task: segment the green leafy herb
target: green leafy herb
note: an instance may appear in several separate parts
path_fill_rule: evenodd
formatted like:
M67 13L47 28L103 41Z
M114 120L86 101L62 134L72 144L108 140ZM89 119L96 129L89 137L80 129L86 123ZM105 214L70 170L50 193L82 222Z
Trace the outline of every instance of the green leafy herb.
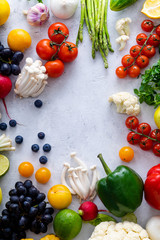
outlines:
M98 215L94 220L88 221L86 222L89 223L94 226L96 226L102 222L108 221L112 221L116 222L116 220L110 216L105 214L98 214Z
M150 69L146 70L144 74L141 75L142 81L139 90L138 89L134 89L134 93L139 97L139 102L142 103L144 102L149 105L153 105L155 108L159 106L160 104L160 58L157 63L153 65Z
M37 0L39 3L43 3L43 0ZM31 0L27 0L29 1Z

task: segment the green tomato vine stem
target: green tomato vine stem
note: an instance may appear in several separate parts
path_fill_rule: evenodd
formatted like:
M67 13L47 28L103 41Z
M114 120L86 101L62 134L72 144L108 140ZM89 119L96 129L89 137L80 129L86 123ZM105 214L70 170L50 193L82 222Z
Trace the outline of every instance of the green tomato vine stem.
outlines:
M142 136L143 136L149 139L158 143L160 143L160 141L156 140L158 139L151 138L151 137L146 135L142 133L140 133L134 130L129 128L130 131L134 132L134 133L139 135Z

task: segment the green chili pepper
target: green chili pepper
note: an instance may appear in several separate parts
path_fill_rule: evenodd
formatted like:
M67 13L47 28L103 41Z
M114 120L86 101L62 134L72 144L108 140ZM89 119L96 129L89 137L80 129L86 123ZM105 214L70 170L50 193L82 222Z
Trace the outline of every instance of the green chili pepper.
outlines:
M100 160L107 175L107 177L105 178L100 179L97 183L97 193L99 197L107 209L114 215L118 217L122 217L126 215L128 213L133 213L140 205L142 201L143 195L143 181L141 178L135 171L128 167L123 165L118 166L112 173L111 171L105 162L101 154L99 154L98 157Z

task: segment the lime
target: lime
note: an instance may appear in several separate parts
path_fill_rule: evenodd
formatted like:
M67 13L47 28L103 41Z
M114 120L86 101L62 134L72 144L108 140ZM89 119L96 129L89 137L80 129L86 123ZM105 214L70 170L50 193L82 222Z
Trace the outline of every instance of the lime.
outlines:
M156 110L154 114L154 119L155 123L160 130L160 105Z
M3 155L0 155L0 177L4 175L8 170L10 165L9 161L7 157Z
M2 191L0 187L0 205L2 201Z
M57 213L54 220L53 226L56 236L57 236L62 240L70 240L77 236L79 233L82 227L82 220L78 213L75 212L75 211L68 209L64 209Z

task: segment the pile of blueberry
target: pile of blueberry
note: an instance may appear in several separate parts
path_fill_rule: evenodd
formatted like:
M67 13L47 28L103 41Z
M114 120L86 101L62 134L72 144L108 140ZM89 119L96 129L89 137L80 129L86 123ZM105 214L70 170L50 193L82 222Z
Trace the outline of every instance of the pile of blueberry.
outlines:
M10 48L4 48L0 41L0 72L3 76L4 75L8 76L12 74L15 75L19 75L19 74L21 71L19 64L22 60L24 56L22 52L18 51L17 52L13 52Z
M6 208L2 212L2 216L0 216L0 240L19 240L26 237L26 230L30 229L33 232L37 234L41 233L46 233L48 224L52 222L53 220L52 214L54 213L54 209L51 207L46 207L45 197L46 197L44 193L40 193L38 189L34 186L30 180L27 180L23 183L19 181L15 184L15 188L9 191L10 200L5 204Z

